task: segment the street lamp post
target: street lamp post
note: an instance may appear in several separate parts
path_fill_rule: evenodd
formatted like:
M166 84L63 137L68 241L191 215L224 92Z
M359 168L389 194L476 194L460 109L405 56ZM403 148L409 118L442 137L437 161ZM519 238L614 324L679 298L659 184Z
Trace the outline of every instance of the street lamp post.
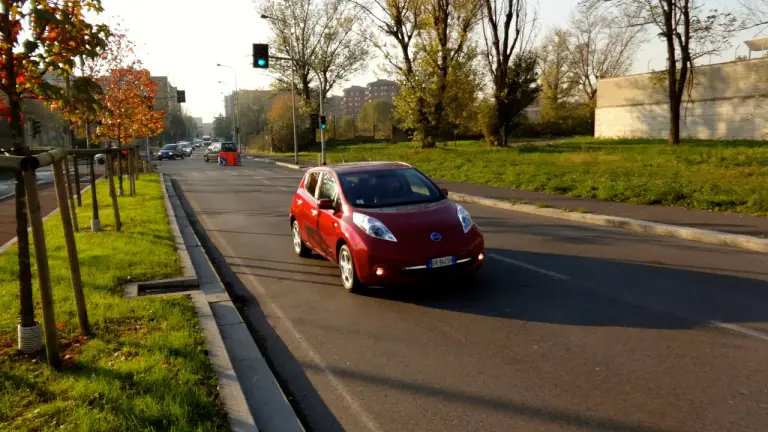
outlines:
M237 84L237 76L236 69L230 66L225 65L217 63L217 66L222 67L228 68L232 70L234 74L235 94L235 135L237 144L240 150L241 155L243 152L243 147L240 139L239 116L238 112L239 110L239 105L238 96L239 90Z
M299 163L298 156L297 133L296 125L295 94L295 87L294 70L295 66L293 61L291 61L291 88L292 110L293 139L294 143L294 162L297 166ZM283 20L271 17L263 13L261 16L262 19L269 19L282 22L286 24L290 29L291 27L288 23ZM292 34L288 41L290 56L293 52L292 47Z

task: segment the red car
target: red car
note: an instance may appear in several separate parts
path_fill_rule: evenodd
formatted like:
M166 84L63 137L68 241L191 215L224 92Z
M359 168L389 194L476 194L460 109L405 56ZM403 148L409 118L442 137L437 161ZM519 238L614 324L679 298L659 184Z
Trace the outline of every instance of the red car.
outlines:
M381 286L411 282L430 277L471 273L478 269L484 260L484 238L465 209L447 198L447 193L419 171L407 164L390 162L366 162L314 168L305 174L293 199L290 214L294 250L299 256L308 257L313 250L339 266L343 287L349 291L357 291L367 285Z

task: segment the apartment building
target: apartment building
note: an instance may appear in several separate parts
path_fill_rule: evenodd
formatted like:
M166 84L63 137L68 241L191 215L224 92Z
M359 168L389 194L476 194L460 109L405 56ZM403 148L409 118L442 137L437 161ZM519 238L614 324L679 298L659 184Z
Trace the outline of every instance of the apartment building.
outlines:
M167 114L181 114L181 107L176 98L176 94L177 88L171 84L167 76L151 76L151 78L157 85L156 102L153 109L163 111Z
M394 96L398 93L399 89L397 83L390 80L378 79L367 84L366 89L366 102L382 99L392 103Z
M342 103L342 111L344 116L356 116L366 101L366 88L359 86L352 86L343 90Z

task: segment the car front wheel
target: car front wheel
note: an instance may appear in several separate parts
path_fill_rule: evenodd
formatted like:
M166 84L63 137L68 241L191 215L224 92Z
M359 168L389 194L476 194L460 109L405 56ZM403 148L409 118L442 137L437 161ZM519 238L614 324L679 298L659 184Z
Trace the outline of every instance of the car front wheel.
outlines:
M347 291L353 293L358 293L363 289L363 285L357 277L352 253L347 245L344 245L339 249L338 262L342 284Z
M207 162L205 163L209 162L209 159L207 155L205 156L204 157L204 162Z
M298 256L306 258L311 256L311 248L307 247L301 238L298 221L294 221L292 225L292 232L294 251Z

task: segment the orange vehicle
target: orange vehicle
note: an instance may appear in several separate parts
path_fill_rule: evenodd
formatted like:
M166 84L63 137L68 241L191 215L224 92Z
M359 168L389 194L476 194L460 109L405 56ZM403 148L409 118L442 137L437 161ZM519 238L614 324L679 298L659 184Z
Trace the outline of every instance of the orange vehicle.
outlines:
M218 155L218 164L221 166L241 166L241 158L237 148L236 144L232 142L223 142L221 145L220 151Z

